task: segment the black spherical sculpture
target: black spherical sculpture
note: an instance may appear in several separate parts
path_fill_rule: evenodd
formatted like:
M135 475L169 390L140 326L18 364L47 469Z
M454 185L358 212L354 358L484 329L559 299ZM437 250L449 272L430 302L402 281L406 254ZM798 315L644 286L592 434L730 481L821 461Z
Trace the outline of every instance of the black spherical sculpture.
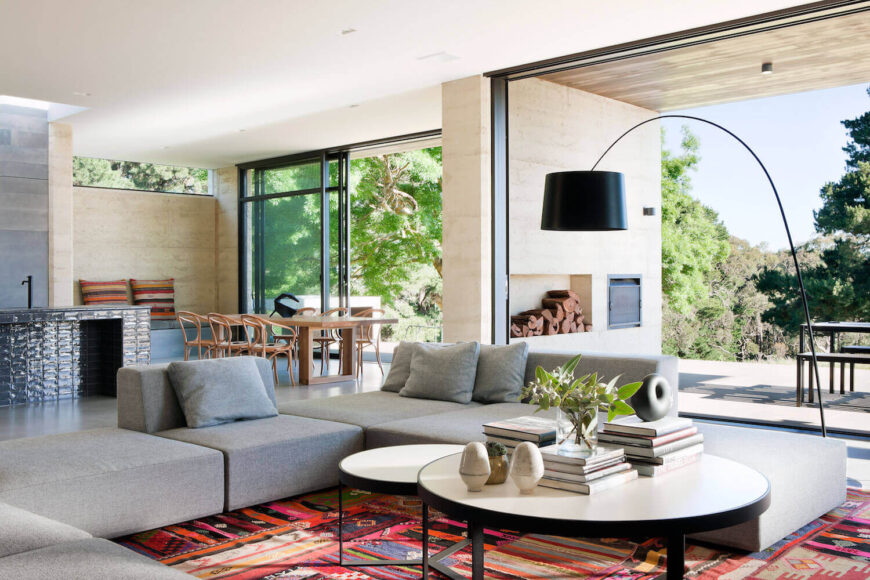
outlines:
M650 374L643 379L641 387L630 400L630 404L635 411L636 415L644 421L654 421L665 417L672 406L672 394L670 385L664 377L658 374Z

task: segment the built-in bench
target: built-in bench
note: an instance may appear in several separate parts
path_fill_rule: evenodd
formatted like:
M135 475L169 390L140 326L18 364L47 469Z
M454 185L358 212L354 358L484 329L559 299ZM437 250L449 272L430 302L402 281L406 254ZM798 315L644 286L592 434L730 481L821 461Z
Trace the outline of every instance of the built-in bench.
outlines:
M816 361L830 363L829 384L829 393L834 394L834 387L835 365L840 363L840 394L845 394L845 365L850 365L850 391L854 391L854 364L870 364L870 354L861 354L866 351L852 352L845 352L844 346L844 352L828 353L816 353ZM812 352L802 352L797 355L797 372L796 401L797 407L801 406L804 398L803 367L804 361L809 363L809 374L808 403L814 403L813 379L814 371L812 363Z

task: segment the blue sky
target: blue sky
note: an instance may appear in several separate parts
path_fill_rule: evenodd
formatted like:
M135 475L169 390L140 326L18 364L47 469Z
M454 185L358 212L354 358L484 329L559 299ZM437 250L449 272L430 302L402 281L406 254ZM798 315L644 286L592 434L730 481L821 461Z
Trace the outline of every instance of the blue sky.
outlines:
M781 196L795 243L806 242L814 233L812 210L820 208L819 190L827 181L837 181L844 173L846 154L841 150L848 140L846 131L839 121L858 117L870 109L870 99L866 92L867 84L835 88L672 112L698 116L719 123L739 136L754 150L768 169ZM691 174L694 196L717 211L730 232L755 244L764 242L772 249L787 248L787 240L772 192L761 170L749 154L733 139L717 129L698 122L669 119L661 122L666 131L665 148L678 153L682 125L687 124L700 141L700 161L697 171Z

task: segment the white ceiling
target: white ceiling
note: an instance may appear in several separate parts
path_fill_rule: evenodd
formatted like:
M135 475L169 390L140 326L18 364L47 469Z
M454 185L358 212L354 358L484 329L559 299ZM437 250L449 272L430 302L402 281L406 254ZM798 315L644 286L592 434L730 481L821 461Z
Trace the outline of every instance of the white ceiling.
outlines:
M586 0L436 0L332 0L325 2L283 0L0 0L0 93L89 108L63 120L73 125L76 155L214 167L283 154L440 127L440 83L487 71L765 12L803 3L786 0L611 0L606 2ZM420 57L444 52L459 59ZM346 28L356 28L356 33L341 35Z

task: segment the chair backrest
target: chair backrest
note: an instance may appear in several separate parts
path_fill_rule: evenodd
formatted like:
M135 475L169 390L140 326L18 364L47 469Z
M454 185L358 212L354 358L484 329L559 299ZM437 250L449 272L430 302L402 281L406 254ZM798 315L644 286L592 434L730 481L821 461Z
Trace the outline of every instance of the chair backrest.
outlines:
M266 356L265 352L268 341L268 332L264 320L256 316L248 314L244 314L240 317L250 352L255 354L259 352L262 356Z
M360 338L373 342L380 339L380 333L381 325L369 324L360 327ZM366 317L370 318L383 317L385 314L385 310L378 308L368 308L352 315L356 317Z
M300 309L299 309L295 315L296 316L309 316L314 315L318 312L315 308L311 307L305 307Z
M337 307L326 311L321 314L322 317L337 317L346 316L348 313L348 308L344 307ZM341 335L340 331L333 329L328 329L324 331L324 336L329 336L333 339L337 341L341 339Z
M184 338L184 342L185 346L195 345L202 339L201 330L201 326L203 322L207 323L208 319L192 312L184 311L180 311L176 313L176 318ZM193 337L188 333L188 329L185 325L187 322L192 328L194 332Z
M218 313L209 313L207 317L212 333L216 349L228 349L232 340L232 321L227 317Z

